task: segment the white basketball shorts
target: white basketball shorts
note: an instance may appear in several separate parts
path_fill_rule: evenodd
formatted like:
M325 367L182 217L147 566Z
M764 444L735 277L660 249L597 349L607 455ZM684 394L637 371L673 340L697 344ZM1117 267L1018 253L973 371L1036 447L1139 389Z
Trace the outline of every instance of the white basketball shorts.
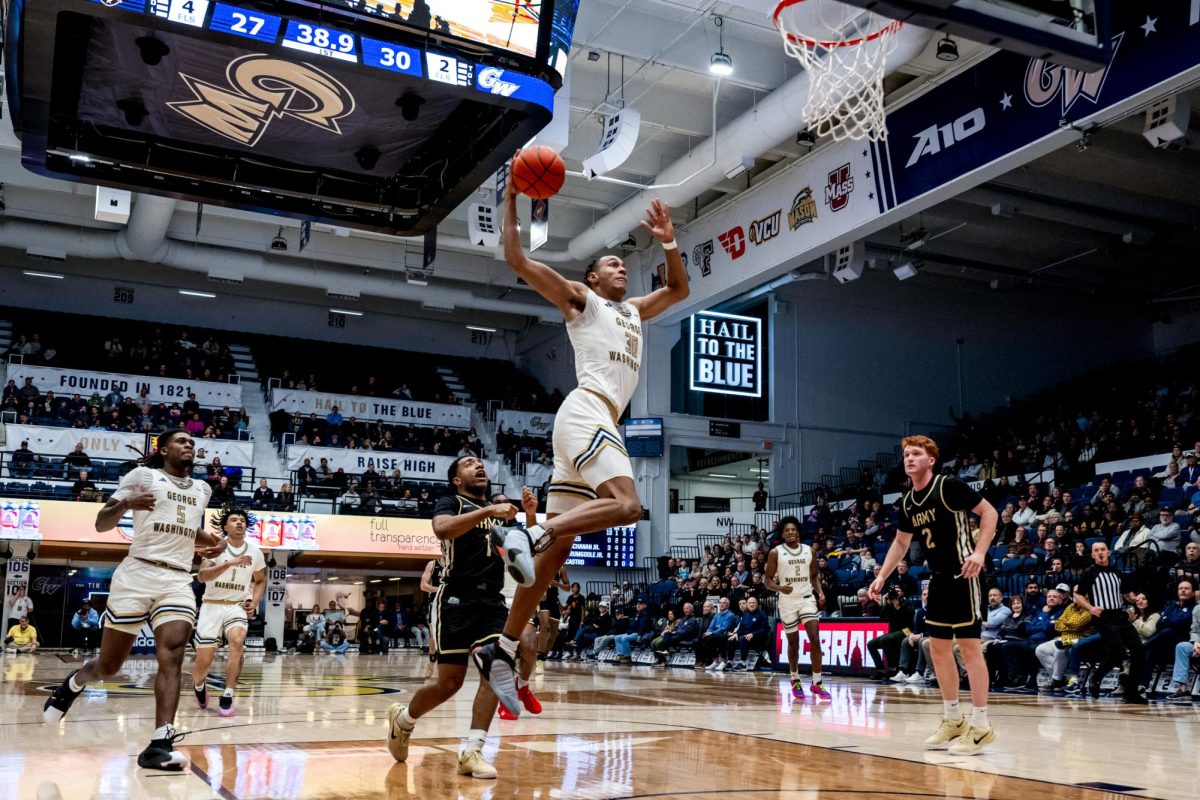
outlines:
M166 622L180 620L194 626L196 619L196 603L192 588L192 575L188 572L154 564L128 556L118 566L113 575L106 609L102 618L103 626L134 635L138 634L143 624L147 622L153 630Z
M248 629L248 617L241 605L233 603L202 602L194 635L193 642L196 648L207 647L219 647L222 639L230 628L237 627Z
M552 479L548 492L547 511L553 514L562 513L597 496L595 488L616 477L633 478L632 466L617 425L611 405L598 395L577 388L569 394L556 414L553 435L554 463Z

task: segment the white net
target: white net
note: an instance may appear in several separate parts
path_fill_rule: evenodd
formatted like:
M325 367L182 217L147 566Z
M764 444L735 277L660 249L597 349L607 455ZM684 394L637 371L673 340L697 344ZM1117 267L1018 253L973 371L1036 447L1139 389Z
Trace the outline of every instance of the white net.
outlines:
M836 140L853 139L881 140L886 138L883 83L885 61L896 45L896 35L904 23L833 0L784 0L775 8L774 21L782 36L786 52L800 63L809 75L809 93L804 112L809 131L817 136L830 135Z

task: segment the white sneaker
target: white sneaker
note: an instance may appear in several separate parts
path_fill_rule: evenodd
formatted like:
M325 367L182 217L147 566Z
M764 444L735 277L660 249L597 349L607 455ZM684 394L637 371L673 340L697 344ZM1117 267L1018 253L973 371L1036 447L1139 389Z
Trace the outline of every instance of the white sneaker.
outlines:
M970 731L969 721L965 716L958 721L954 721L943 718L940 722L937 731L925 740L926 749L940 749L945 748L952 742Z
M965 733L953 741L948 748L949 753L953 755L975 755L985 746L995 740L995 731L993 726L989 726L986 730L972 727Z
M726 669L726 662L721 662L716 665L715 672L724 672Z
M704 667L704 671L709 672L715 672L717 668L716 662L714 662Z
M892 682L901 683L908 681L909 676L901 671L897 671L889 680Z
M540 675L544 674L544 666L542 661L538 660L535 664L535 669L534 671L536 675Z
M914 672L905 679L905 683L912 684L925 683L925 679L920 673Z
M525 529L515 528L497 529L493 531L493 538L502 533L503 537L500 549L508 573L520 586L531 586L535 581L534 543L532 538Z

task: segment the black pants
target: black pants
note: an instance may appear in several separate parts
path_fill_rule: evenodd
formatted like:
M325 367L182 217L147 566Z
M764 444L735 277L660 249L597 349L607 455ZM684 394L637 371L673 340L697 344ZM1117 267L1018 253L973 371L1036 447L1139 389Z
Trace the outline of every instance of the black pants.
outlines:
M1104 655L1091 679L1091 683L1099 683L1113 667L1119 669L1123 661L1128 657L1131 665L1130 669L1129 682L1134 688L1141 683L1141 673L1143 658L1143 644L1136 630L1130 621L1124 610L1104 610L1099 618L1097 627L1104 650Z
M80 649L89 650L95 647L99 631L94 628L81 628L76 630L76 640Z
M867 642L867 648L877 670L882 671L886 668L880 657L881 649L886 659L887 669L898 669L901 644L905 637L904 631L895 631L873 639Z

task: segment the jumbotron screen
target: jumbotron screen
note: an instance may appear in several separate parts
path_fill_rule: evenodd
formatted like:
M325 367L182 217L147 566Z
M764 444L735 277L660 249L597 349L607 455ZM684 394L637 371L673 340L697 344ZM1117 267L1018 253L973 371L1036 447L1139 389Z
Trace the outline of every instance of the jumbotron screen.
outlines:
M323 0L326 4L344 7L357 12L405 23L416 28L433 31L507 50L533 59L537 54L543 0Z

